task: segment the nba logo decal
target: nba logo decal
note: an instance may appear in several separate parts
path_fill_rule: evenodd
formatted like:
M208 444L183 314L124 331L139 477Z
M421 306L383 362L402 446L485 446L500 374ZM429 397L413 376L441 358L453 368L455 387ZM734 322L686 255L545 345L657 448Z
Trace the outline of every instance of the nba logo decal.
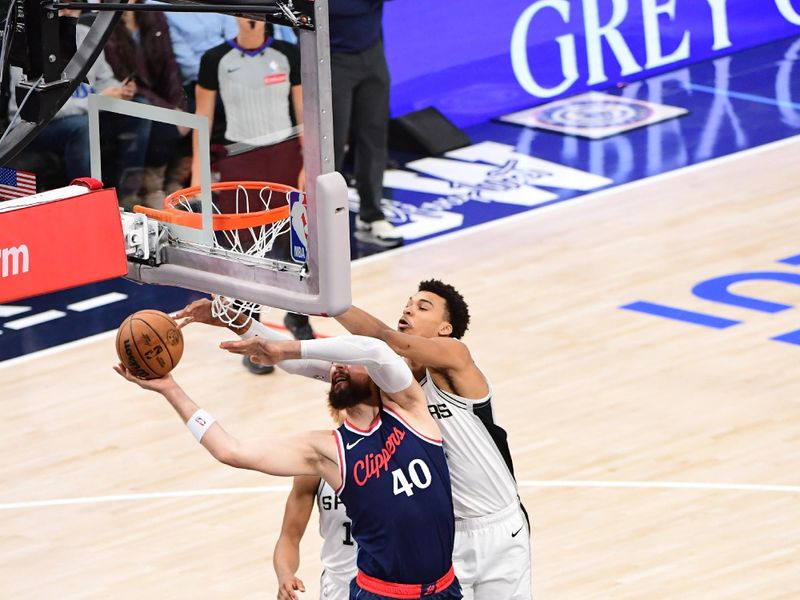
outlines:
M307 199L305 194L297 191L292 191L288 193L290 205L290 221L291 257L294 262L304 264L307 262L308 249L308 229L307 206Z

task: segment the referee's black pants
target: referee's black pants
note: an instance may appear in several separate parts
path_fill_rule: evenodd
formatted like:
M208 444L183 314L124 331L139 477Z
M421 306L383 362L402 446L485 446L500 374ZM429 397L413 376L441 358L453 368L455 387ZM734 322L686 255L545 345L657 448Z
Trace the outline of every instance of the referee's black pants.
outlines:
M390 79L382 40L362 52L354 54L331 53L331 70L335 165L337 172L342 170L348 135L351 135L354 148L354 174L360 199L359 215L362 221L371 222L384 218L380 204L383 194L383 176L387 158Z

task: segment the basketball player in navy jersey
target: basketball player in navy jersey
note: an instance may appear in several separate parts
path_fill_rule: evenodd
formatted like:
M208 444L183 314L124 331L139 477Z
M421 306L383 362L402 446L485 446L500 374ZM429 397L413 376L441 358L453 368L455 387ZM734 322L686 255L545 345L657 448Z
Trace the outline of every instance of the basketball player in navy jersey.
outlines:
M320 558L324 569L320 579L320 600L348 600L350 582L356 574L356 557L357 545L352 536L352 524L346 513L345 505L325 480L315 476L296 476L293 481L293 485L286 502L281 530L273 555L273 565L278 581L278 600L298 600L297 591L305 591L304 583L296 576L300 559L300 542L308 524L315 500L319 511L319 531L323 541ZM230 324L214 316L210 299L201 299L191 303L176 315L183 326L191 322L203 323L220 327L227 327L242 338L260 337L272 341L292 341L292 336L267 326L245 314L240 315ZM282 361L277 366L287 372L327 381L331 367L330 363L319 361L295 361ZM338 427L346 418L346 413L331 406L329 401L329 410Z
M449 474L436 422L428 413L424 394L404 361L381 341L355 336L315 340L272 342L259 337L221 343L221 347L263 364L282 364L286 361L301 361L300 370L310 370L328 362L333 364L329 370L331 405L347 412L347 420L335 431L314 431L283 437L241 442L226 432L207 411L201 410L170 376L152 380L138 380L120 364L114 368L122 376L147 390L159 392L167 399L198 440L217 460L232 466L281 476L311 475L323 478L345 503L352 525L352 534L359 547L357 575L350 584L351 600L381 600L395 598L425 598L429 600L454 600L463 598L451 564L454 530Z
M456 521L454 564L466 600L531 600L531 568L529 524L518 497L512 462L505 431L494 422L491 384L474 362L468 348L461 340L469 325L469 311L462 295L451 286L435 279L421 282L417 292L409 298L395 330L361 309L352 307L336 319L351 333L380 339L405 358L424 390L430 412L438 422L447 452Z

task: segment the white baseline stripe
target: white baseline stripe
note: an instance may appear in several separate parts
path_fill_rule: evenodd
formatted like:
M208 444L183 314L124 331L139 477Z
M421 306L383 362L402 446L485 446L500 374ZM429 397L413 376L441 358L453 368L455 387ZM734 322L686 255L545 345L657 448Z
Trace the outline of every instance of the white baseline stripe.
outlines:
M520 488L578 488L601 489L681 490L704 491L735 491L765 493L779 493L800 494L800 486L768 484L690 482L604 481L555 480L553 481L530 480L517 482ZM285 493L291 491L291 484L270 486L229 488L205 489L179 491L68 498L33 501L23 501L7 503L0 503L0 510L6 510L53 507L58 506L94 504L127 501L155 500L192 497L278 493Z
M237 488L204 489L180 491L114 495L102 496L67 498L36 501L26 501L7 503L0 503L0 510L6 510L74 505L94 504L125 501L153 500L192 497L250 494L275 493L279 492L283 493L291 491L291 485L282 485L257 487Z
M26 317L6 322L3 326L5 328L14 330L18 330L33 326L61 318L67 315L66 313L56 310L49 310Z
M433 245L512 222L533 218L545 211L561 209L588 201L595 201L613 193L630 190L645 185L721 164L759 154L767 151L800 142L800 135L759 146L657 175L617 186L608 187L600 191L557 202L547 206L523 211L513 215L442 235L422 242L387 250L373 255L353 260L352 264L353 268L381 260L408 249L414 249ZM99 334L4 361L0 362L0 369L53 354L63 350L71 349L97 340L116 336L116 329Z
M102 306L127 299L128 295L117 292L112 292L105 294L67 305L68 309L78 312L82 312Z
M518 487L525 488L585 488L600 489L604 488L653 490L658 489L712 491L736 491L786 493L796 494L800 493L800 486L794 485L762 484L729 483L691 482L622 481L568 480L545 481L539 480L518 481Z

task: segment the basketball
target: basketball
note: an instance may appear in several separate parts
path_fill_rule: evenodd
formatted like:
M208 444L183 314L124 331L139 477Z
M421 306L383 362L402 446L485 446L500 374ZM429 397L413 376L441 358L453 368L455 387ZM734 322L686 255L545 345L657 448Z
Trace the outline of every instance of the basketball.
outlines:
M153 379L163 377L177 365L182 355L184 345L182 333L174 319L167 314L156 310L141 310L126 318L118 329L116 340L117 353L122 364L136 377L142 379Z

